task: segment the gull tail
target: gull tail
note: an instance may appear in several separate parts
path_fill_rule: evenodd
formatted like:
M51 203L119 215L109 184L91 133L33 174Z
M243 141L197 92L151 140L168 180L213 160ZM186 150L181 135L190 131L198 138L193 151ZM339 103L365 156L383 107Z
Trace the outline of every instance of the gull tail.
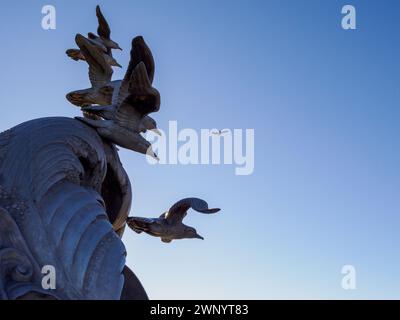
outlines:
M83 60L83 57L81 51L78 49L70 49L66 51L66 54L72 59L76 61Z
M143 232L147 232L149 230L148 225L145 221L142 221L142 219L133 217L128 217L127 220L127 225L135 232L139 234Z

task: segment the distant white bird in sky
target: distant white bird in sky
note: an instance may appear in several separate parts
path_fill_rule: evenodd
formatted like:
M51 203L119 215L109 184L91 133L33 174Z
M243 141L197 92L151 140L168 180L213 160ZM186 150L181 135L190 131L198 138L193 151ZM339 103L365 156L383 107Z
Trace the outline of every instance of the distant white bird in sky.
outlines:
M222 134L226 133L230 131L226 129L222 130L216 130L211 132L212 134L217 135L224 135Z

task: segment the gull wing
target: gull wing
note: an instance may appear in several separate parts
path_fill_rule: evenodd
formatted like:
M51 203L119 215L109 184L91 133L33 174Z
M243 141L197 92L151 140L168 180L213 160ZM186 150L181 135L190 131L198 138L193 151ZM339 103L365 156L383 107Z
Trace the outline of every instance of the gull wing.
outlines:
M197 198L186 198L181 200L176 203L171 207L166 215L166 220L171 223L181 222L187 216L187 211L191 208L196 211L205 214L212 214L221 210L218 208L210 209L207 202L201 199Z
M155 69L155 65L153 56L149 48L142 37L138 36L133 39L130 54L130 61L125 75L123 80L120 85L118 97L117 105L121 105L125 99L129 96L130 92L130 85L133 74L136 68L140 62L144 62L150 83L151 84L153 82Z
M152 53L150 49L147 45L142 36L137 36L132 41L132 49L131 54L132 68L131 73L135 67L142 61L145 65L150 83L153 83L155 70L155 64L154 59Z
M144 63L140 62L133 71L128 82L127 75L124 79L121 85L118 103L118 111L125 111L126 108L132 108L142 117L150 113L159 111L160 105L160 93L154 88L153 88L148 77L147 71Z
M99 25L97 31L98 35L106 39L110 39L110 37L111 31L109 25L101 11L100 7L98 4L96 7L96 15L98 19L98 23Z

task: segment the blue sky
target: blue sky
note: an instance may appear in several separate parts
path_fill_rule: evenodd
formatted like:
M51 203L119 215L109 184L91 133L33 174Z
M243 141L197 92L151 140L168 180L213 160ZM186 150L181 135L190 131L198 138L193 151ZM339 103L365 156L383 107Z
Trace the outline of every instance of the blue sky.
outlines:
M64 98L68 91L89 87L86 64L69 60L63 52L74 45L74 34L96 31L95 5L100 4L112 28L112 36L125 50L114 55L125 68L128 63L131 38L142 34L153 51L156 62L155 86L162 93L161 111L154 116L162 129L166 129L170 120L177 120L179 128L255 128L255 172L249 176L235 176L231 165L150 166L142 155L122 150L120 155L133 184L134 200L131 215L156 217L177 200L189 196L203 197L211 205L223 208L219 215L207 216L190 213L185 222L196 227L206 241L189 240L163 244L159 239L126 231L124 241L128 251L127 262L144 284L151 299L181 299L356 298L399 298L400 191L399 146L400 50L398 40L400 2L394 1L277 0L273 1L199 0L89 1L9 1L2 7L0 25L3 47L0 53L0 103L3 113L0 122L1 131L29 119L47 116L76 116L80 112ZM41 7L47 4L55 5L57 12L57 30L44 31L41 27ZM341 28L341 7L346 4L353 4L357 11L357 30L346 31ZM346 264L354 265L357 271L357 290L346 291L341 288L341 267ZM114 79L122 78L125 69L114 72Z

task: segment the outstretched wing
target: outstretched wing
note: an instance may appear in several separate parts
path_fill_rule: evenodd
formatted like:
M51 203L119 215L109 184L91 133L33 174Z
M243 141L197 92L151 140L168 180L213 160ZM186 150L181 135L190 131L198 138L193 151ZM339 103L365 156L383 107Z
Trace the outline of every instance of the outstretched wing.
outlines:
M128 81L132 74L139 63L143 62L145 65L150 83L152 83L154 78L155 68L154 58L150 49L145 42L143 36L136 36L132 41L130 55L130 60L125 77Z
M154 59L152 53L150 49L147 45L142 36L136 36L132 41L131 59L132 63L132 68L131 73L137 65L142 61L145 65L150 83L153 83L155 70L155 64Z
M153 88L148 77L147 71L144 63L140 62L136 67L132 73L129 82L125 77L121 86L118 105L118 110L121 111L125 108L132 108L142 117L150 113L159 111L160 105L160 93L154 88Z
M132 43L132 48L130 52L130 61L127 70L123 79L120 85L120 87L118 93L117 101L116 106L120 106L127 97L129 94L130 83L132 75L138 63L138 62L135 61L134 55L133 42Z
M201 199L197 198L186 198L181 200L176 203L171 207L166 215L166 221L173 223L178 222L183 220L187 214L187 211L191 208L196 211L205 214L212 214L221 210L219 208L209 209L207 202Z
M77 33L75 40L78 46L85 57L87 62L89 66L89 78L93 88L99 88L104 86L110 82L112 77L113 71L110 65L106 61L102 52L87 39L83 36Z
M97 31L98 35L103 38L107 39L111 39L110 38L111 31L109 25L101 11L100 7L98 4L96 7L96 15L98 19L98 23L99 25Z
M154 78L155 66L153 56L149 48L142 37L138 36L133 39L130 54L130 61L127 70L120 86L117 105L121 105L124 100L129 96L130 92L130 86L133 74L140 62L143 62L145 66L150 84L152 84Z

